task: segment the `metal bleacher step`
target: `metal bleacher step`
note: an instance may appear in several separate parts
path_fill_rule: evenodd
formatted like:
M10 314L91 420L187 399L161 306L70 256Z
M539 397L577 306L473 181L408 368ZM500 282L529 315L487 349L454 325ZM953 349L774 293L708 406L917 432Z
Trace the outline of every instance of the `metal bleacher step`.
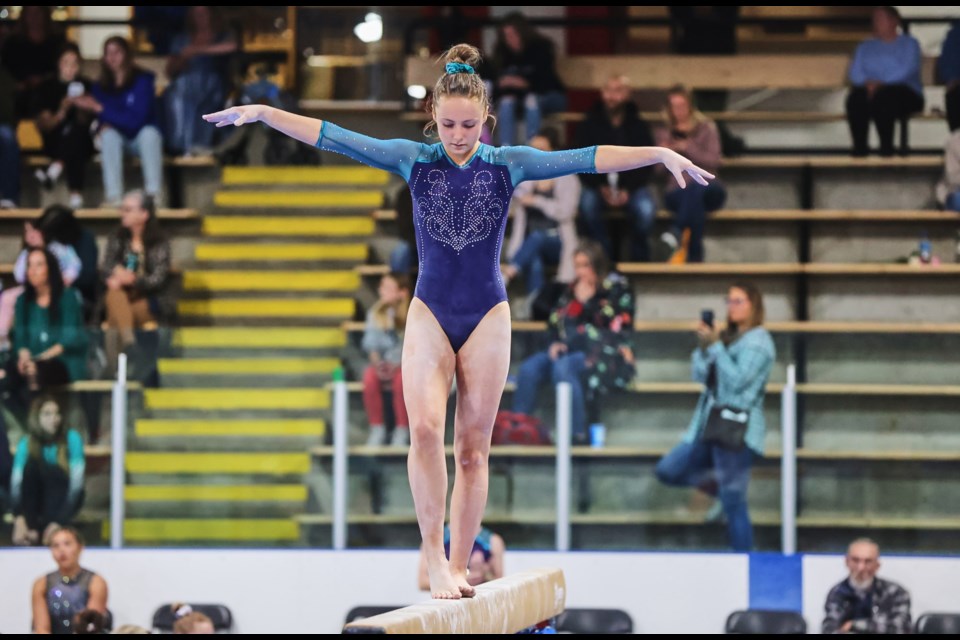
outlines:
M218 388L202 389L192 389L152 389L144 391L144 400L145 408L150 411L171 410L214 411L265 410L285 411L296 410L322 410L330 407L330 394L327 389L307 388L278 388L274 389L246 388L222 389Z
M390 179L390 174L381 170L365 167L334 166L326 167L284 167L224 167L222 175L222 185L228 186L284 185L313 186L354 186L381 187L387 185Z
M256 291L317 292L355 292L361 285L360 276L352 270L282 271L236 270L191 270L185 272L183 278L183 287L185 292L233 292Z
M203 234L207 237L228 236L261 238L266 237L292 237L296 238L315 237L336 237L340 238L359 237L370 237L375 231L375 221L369 216L267 216L214 215L203 218Z

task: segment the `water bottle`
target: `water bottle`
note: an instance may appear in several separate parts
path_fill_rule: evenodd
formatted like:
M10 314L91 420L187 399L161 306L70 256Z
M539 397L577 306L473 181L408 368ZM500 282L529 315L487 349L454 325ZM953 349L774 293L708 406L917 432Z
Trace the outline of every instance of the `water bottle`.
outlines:
M589 427L590 446L594 448L603 448L606 443L606 429L604 424L600 423L592 423Z
M930 264L932 260L932 249L931 242L927 233L925 231L920 239L919 248L919 257L921 264Z

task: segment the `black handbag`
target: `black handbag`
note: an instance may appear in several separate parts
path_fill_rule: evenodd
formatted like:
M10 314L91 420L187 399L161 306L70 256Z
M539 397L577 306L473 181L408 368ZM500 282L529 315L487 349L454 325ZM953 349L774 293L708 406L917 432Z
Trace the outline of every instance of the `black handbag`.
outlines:
M745 410L723 405L714 405L710 410L703 433L703 440L708 443L715 444L727 449L737 451L742 450L745 444L745 435L749 419L749 412Z
M707 418L702 437L704 442L717 445L730 450L737 451L742 450L745 445L745 435L749 420L749 411L717 403L716 390L717 386L715 365L711 365L707 380L707 386L711 390L714 401Z

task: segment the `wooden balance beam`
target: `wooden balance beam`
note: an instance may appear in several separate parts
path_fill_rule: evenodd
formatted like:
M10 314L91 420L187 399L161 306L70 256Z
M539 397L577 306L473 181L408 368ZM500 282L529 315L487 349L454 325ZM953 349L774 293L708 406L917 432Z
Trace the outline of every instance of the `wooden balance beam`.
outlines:
M433 600L347 624L342 631L349 634L477 634L514 634L556 617L565 610L566 587L563 572L559 569L538 569L515 574L477 586L475 597L456 600Z

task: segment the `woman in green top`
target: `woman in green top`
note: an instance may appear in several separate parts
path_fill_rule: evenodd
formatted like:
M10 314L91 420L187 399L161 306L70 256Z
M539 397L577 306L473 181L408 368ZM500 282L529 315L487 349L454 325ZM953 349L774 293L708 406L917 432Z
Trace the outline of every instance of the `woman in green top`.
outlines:
M64 385L84 377L87 339L82 320L82 305L79 295L74 289L64 286L57 261L49 251L35 248L28 256L25 291L16 304L13 334L13 345L17 357L10 366L11 386L24 407L28 405L29 396L39 390L47 387Z

